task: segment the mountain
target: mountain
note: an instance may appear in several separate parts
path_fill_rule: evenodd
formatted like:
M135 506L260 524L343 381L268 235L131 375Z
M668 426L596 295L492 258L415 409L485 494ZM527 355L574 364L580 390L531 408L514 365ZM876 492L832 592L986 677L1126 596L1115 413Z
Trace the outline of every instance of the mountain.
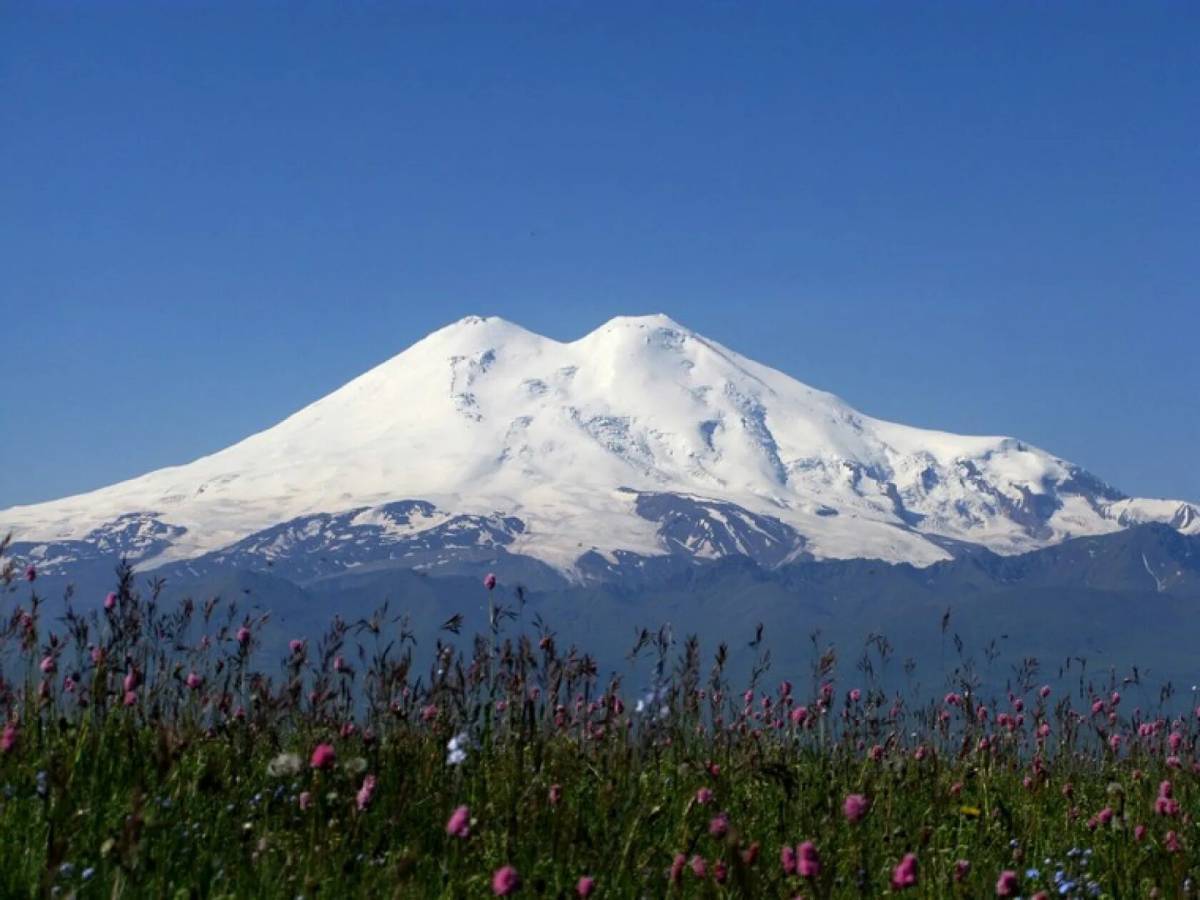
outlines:
M1076 537L1108 534L1158 522L1183 535L1200 535L1200 507L1182 501L1131 499L1079 467L1012 437L965 437L886 422L860 413L832 394L814 389L659 316L616 318L576 342L558 343L498 318L471 317L449 325L271 428L217 453L82 495L0 511L0 529L14 532L13 555L51 574L94 568L125 554L140 567L198 578L225 570L272 572L297 584L350 571L393 568L466 575L500 561L538 587L662 579L705 560L744 556L767 570L820 559L872 559L927 567L956 557L1027 554Z

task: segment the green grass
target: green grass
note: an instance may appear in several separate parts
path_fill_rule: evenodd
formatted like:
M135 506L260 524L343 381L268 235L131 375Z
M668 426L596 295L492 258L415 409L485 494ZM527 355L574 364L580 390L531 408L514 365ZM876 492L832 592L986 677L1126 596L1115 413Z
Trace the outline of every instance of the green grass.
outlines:
M919 861L913 897L993 897L1002 871L1016 872L1021 896L1188 897L1198 864L1194 713L1132 710L1111 701L1111 685L1080 684L1075 697L1041 696L1031 671L1000 697L961 701L884 695L867 665L839 675L835 654L822 651L788 696L775 679L733 687L724 677L724 654L703 663L695 645L647 635L638 651L661 661L663 676L652 701L599 677L585 654L556 646L551 632L508 636L499 625L461 652L446 646L431 672L414 672L411 635L384 614L363 623L335 623L328 634L266 675L249 665L263 621L243 619L226 603L165 611L133 590L131 573L122 573L113 609L42 623L35 588L9 567L0 642L8 679L0 690L11 746L0 753L0 897L491 897L493 872L509 864L520 874L519 896L574 897L581 876L595 878L595 897L874 897L889 893L893 868L907 852ZM806 841L815 843L822 866L814 879L785 872L780 851ZM841 806L851 792L869 797L870 811L858 822L847 821ZM448 835L447 820L460 804L470 808L469 835ZM318 771L308 761L319 742L335 747L336 763ZM1154 811L1164 779L1180 808ZM361 810L356 797L367 775L377 778L377 789ZM465 758L455 763L447 743L464 734ZM140 683L127 704L124 679L132 670ZM971 689L971 671L959 669L955 689ZM710 823L724 812L729 830L714 836ZM971 865L962 881L954 877L960 859ZM792 720L797 705L809 710L802 725ZM890 652L876 640L877 663Z

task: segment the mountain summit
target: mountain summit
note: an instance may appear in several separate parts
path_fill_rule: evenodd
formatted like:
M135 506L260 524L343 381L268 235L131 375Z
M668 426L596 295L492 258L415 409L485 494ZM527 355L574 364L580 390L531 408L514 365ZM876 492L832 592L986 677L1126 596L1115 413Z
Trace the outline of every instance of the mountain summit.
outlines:
M218 453L72 498L0 511L0 531L11 528L25 555L46 568L123 552L147 568L169 562L221 557L273 563L319 552L333 570L380 560L406 560L416 567L445 564L457 555L503 552L528 557L575 579L664 557L716 557L742 553L770 566L801 557L873 558L927 565L978 545L1006 555L1150 522L1165 523L1186 534L1200 533L1200 510L1189 502L1131 499L1075 465L1013 438L962 436L890 423L861 414L841 400L737 354L662 315L617 318L567 344L540 336L502 319L470 317L451 324L281 422Z

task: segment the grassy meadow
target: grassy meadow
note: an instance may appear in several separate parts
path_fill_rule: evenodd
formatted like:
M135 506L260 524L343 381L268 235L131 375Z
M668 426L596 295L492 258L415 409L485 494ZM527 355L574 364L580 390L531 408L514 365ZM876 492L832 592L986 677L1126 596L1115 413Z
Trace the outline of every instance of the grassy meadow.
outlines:
M1200 712L1166 689L1148 700L1134 686L1082 677L1070 692L1044 686L1033 662L1013 672L1006 690L985 691L966 665L934 697L905 696L880 689L877 674L894 654L885 637L874 636L849 660L815 641L808 671L776 673L763 653L748 682L731 685L725 673L728 651L643 632L630 648L656 675L647 684L625 685L602 673L583 648L560 646L550 626L510 629L505 585L480 585L492 600L491 631L470 639L449 619L425 669L403 617L386 610L359 622L334 621L320 640L296 639L270 672L250 663L267 622L219 599L164 606L124 568L107 597L71 599L78 611L52 621L42 615L36 570L7 562L0 597L0 898L676 897L1177 897L1194 896L1200 859L1196 744Z

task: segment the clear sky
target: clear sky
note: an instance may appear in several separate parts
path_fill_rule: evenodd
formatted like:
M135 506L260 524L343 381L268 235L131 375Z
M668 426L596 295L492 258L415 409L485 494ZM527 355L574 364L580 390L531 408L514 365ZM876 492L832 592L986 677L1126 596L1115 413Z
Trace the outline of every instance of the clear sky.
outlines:
M1200 10L1195 2L553 3L36 3L7 0L0 16L0 507L79 492L216 450L297 410L445 323L471 313L499 315L561 340L580 336L614 315L663 311L696 330L884 418L960 432L1016 435L1085 466L1130 494L1200 499Z

